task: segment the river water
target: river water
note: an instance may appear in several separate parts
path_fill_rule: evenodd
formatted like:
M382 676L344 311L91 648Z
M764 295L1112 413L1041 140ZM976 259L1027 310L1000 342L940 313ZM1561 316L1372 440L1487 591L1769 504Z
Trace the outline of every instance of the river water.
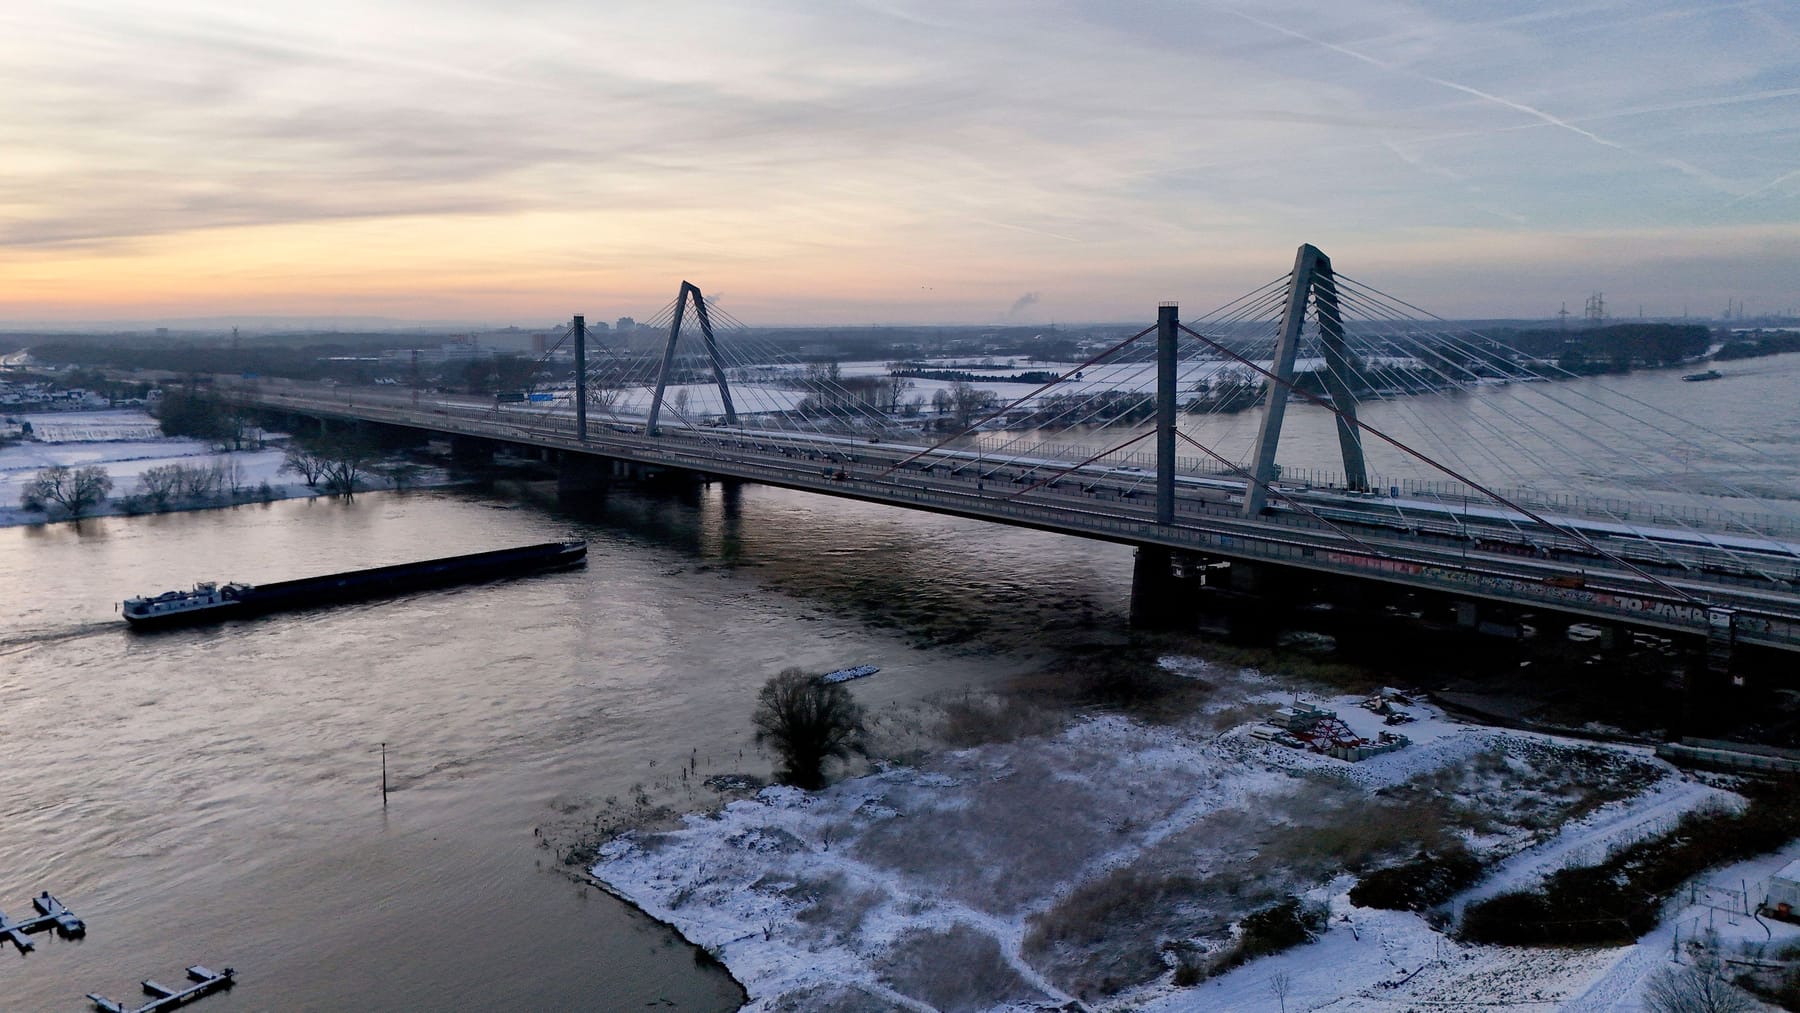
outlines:
M757 687L783 666L881 665L856 693L874 711L1004 678L1047 655L1046 631L1120 627L1128 603L1128 549L762 488L713 485L690 495L611 494L578 517L465 490L360 496L354 502L294 501L225 510L0 530L0 586L10 589L0 627L0 910L19 918L40 889L58 895L90 924L83 942L38 935L35 953L0 955L0 1011L82 1010L85 991L135 1000L138 979L179 980L188 963L237 967L242 983L204 1008L227 1010L736 1008L737 987L667 930L563 872L535 828L584 820L642 786L655 802L703 805L702 776L735 770L767 774L747 723ZM270 580L570 536L591 541L585 569L191 630L134 635L112 611L120 597L209 578ZM392 794L382 806L380 744L386 741Z

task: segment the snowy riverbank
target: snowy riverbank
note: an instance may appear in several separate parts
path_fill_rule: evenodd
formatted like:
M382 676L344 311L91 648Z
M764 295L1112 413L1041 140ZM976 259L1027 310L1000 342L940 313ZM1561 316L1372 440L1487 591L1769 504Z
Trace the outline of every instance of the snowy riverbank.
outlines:
M169 464L228 468L236 485L255 492L250 501L262 501L262 485L268 485L267 499L310 498L322 494L293 475L281 472L285 453L278 447L222 453L201 440L145 436L156 428L156 420L141 411L63 412L52 416L31 416L33 423L46 429L47 440L28 440L0 448L0 527L60 520L61 514L22 510L19 499L24 488L44 468L59 464L72 467L103 466L113 483L112 495L89 514L93 517L128 513L122 500L135 492L144 471ZM448 476L435 468L419 474L410 484L422 487L448 484ZM379 476L367 475L365 490L392 488L392 484ZM204 509L229 503L207 503L181 509ZM277 434L270 434L271 443L285 438Z
M717 955L748 989L751 1011L1056 1009L1072 1001L1098 1010L1279 1010L1268 980L1279 971L1291 982L1284 1008L1400 1011L1448 1001L1463 1009L1528 1001L1536 1008L1633 1009L1641 980L1657 964L1632 956L1640 948L1538 950L1457 944L1420 915L1353 907L1343 866L1454 834L1494 862L1470 896L1526 885L1570 861L1589 862L1703 804L1736 796L1687 777L1645 751L1454 723L1428 707L1403 729L1414 744L1352 765L1253 738L1241 710L1289 702L1291 692L1257 673L1225 673L1189 658L1163 665L1216 685L1219 703L1179 724L1151 726L1117 716L1085 717L1057 734L943 753L915 767L893 767L810 794L774 787L668 832L636 832L605 845L592 873L609 887ZM1233 922L1290 895L1329 907L1329 924L1316 941L1185 987L1174 983L1179 964L1216 957L1233 943ZM1351 697L1310 698L1368 737L1383 725ZM1444 827L1421 819L1426 810L1453 814Z

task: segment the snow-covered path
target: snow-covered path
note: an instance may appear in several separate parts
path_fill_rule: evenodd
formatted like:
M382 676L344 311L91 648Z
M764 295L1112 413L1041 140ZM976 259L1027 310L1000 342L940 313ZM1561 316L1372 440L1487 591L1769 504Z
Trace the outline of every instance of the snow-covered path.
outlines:
M949 754L932 769L893 768L810 794L774 788L668 833L628 835L607 845L592 872L612 889L720 956L752 997L749 1011L773 1010L845 986L905 1009L928 1009L916 967L900 968L892 955L924 944L985 947L986 956L938 973L997 974L1009 980L990 1009L1067 1003L1068 969L1034 966L1045 954L1026 948L1032 930L1079 890L1158 855L1182 833L1221 813L1274 811L1318 776L1334 776L1369 792L1480 762L1493 768L1496 750L1559 765L1572 750L1614 752L1650 789L1607 805L1501 862L1487 880L1456 903L1530 884L1565 863L1601 860L1610 849L1665 826L1695 806L1736 797L1682 777L1642 749L1609 747L1457 724L1420 705L1413 746L1353 766L1257 741L1238 728L1221 735L1194 728L1147 727L1120 717L1089 717L1054 737ZM1624 960L1633 950L1541 950L1456 944L1416 914L1355 908L1347 901L1348 876L1310 891L1332 911L1328 927L1314 943L1257 960L1196 987L1175 987L1169 974L1111 997L1087 997L1088 1008L1153 1011L1280 1010L1270 977L1288 975L1287 1010L1404 1011L1435 1007L1555 1009L1614 973L1635 989ZM997 819L1030 818L1025 805L1050 790L1060 806L1080 805L1089 824L1064 823L1072 840L1097 820L1132 817L1056 862L1023 853L998 882L969 874L969 866L1009 855L970 837ZM1342 698L1324 701L1362 734L1381 728L1381 719ZM958 818L973 806L999 806L973 822ZM1004 793L1023 781L1029 789L1023 796Z

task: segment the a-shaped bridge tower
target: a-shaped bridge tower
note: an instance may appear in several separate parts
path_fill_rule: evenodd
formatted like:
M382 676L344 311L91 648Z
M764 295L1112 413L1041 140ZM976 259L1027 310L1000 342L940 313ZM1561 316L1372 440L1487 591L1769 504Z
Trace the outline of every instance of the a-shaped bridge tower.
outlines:
M1310 303L1313 310L1326 367L1322 378L1326 392L1336 410L1336 427L1347 487L1360 491L1368 489L1368 478L1354 398L1346 379L1351 375L1335 279L1329 257L1309 243L1299 247L1273 358L1272 371L1279 380L1270 380L1264 415L1250 458L1250 476L1244 496L1244 515L1255 517L1267 507L1268 485L1278 477L1276 453L1288 397L1295 375L1296 356Z

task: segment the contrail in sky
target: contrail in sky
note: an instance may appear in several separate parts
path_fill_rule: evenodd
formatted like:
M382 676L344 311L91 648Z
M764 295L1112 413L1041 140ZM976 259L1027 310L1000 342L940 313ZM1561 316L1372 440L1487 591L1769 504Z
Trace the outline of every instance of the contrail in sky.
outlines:
M1685 162L1639 152L1621 143L1611 140L1538 108L1469 86L1375 58L1344 46L1332 43L1234 9L1230 13L1254 24L1388 71L1406 74L1480 99L1529 116L1545 124L1566 130L1600 145L1651 160L1707 184L1714 189L1737 196L1741 196L1741 188L1714 174Z
M1546 123L1575 133L1596 143L1620 150L1626 150L1623 145L1616 143L1534 107L1455 82L1439 78L1369 56L1359 52L1256 17L1235 9L1234 14L1252 23L1386 70L1408 74L1470 95L1534 117Z

